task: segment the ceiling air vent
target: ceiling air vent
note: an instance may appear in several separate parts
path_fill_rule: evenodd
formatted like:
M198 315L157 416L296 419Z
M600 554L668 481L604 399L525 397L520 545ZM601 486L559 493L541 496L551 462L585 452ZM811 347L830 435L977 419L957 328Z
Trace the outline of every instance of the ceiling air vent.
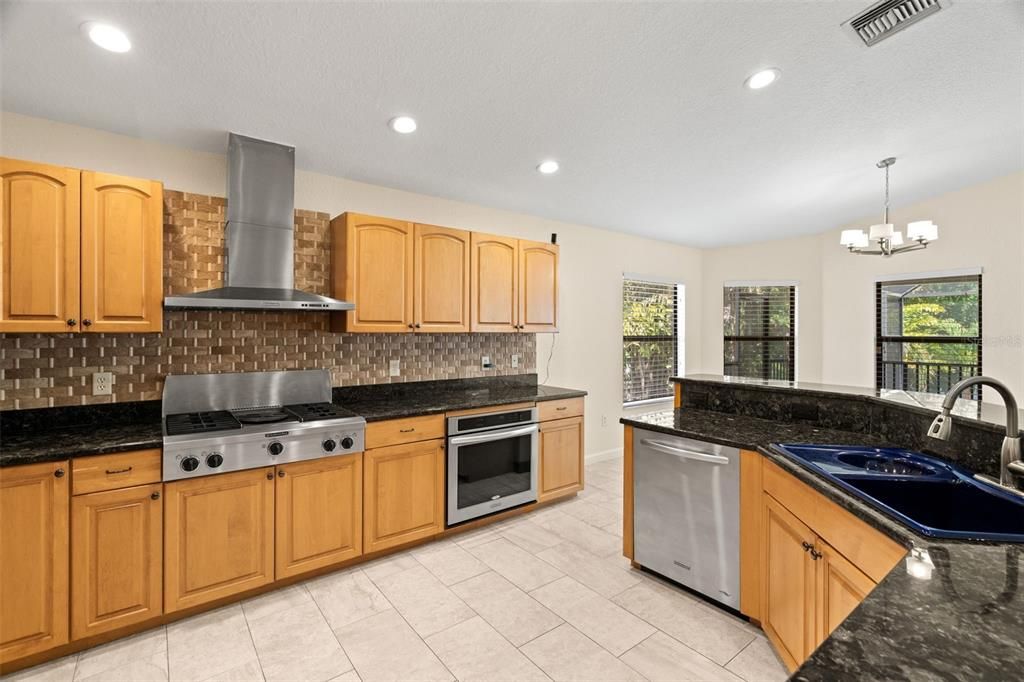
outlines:
M948 0L925 0L883 0L844 23L843 26L849 28L866 46L871 46L889 37L903 29L938 11L949 4Z

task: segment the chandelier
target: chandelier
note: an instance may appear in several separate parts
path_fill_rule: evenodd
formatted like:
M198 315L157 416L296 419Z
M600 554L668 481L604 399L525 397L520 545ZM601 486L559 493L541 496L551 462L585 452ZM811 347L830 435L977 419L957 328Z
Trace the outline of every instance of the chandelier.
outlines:
M888 257L894 254L923 249L931 242L938 239L938 227L931 221L918 221L907 223L907 241L905 242L902 232L894 229L894 225L889 222L889 169L896 161L895 157L889 157L878 162L876 166L885 172L885 197L882 223L870 226L868 233L860 229L850 229L842 231L840 243L852 253L862 255L877 255Z

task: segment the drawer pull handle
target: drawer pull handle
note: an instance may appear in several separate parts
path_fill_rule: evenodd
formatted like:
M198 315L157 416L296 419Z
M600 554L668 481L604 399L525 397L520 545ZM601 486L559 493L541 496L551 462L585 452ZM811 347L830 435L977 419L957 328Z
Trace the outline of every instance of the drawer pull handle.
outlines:
M121 474L131 472L133 468L132 466L127 466L129 467L123 469L109 470L105 470L105 474L110 475Z
M415 427L411 428L405 429L400 429L399 433L408 433L413 432L415 431Z
M568 409L567 406L556 407L556 411L564 411Z

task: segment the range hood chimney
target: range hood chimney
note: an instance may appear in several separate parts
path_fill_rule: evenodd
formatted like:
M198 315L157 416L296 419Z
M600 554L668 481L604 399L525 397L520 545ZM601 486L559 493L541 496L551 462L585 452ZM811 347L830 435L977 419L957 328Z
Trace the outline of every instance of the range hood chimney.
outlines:
M229 132L225 286L217 289L164 298L164 307L168 309L198 309L259 310L278 309L314 311L351 310L354 304L294 289L294 148Z

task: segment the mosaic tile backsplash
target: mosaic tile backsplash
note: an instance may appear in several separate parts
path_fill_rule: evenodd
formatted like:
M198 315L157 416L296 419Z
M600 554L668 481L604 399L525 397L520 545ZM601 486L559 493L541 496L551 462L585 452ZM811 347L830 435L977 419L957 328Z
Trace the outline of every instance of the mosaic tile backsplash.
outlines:
M330 369L335 386L534 373L536 362L536 347L534 334L347 334L330 332L328 314L314 313L164 311L164 332L145 334L0 334L0 410L159 399L166 374L253 371L320 368ZM164 194L164 289L168 296L218 287L223 280L225 199L167 190ZM328 214L296 210L295 277L297 288L330 296L330 235ZM91 374L102 371L113 373L113 396L92 396ZM399 359L401 376L389 378L389 362ZM489 355L495 368L481 370L482 355ZM511 355L520 355L518 368L511 368Z

